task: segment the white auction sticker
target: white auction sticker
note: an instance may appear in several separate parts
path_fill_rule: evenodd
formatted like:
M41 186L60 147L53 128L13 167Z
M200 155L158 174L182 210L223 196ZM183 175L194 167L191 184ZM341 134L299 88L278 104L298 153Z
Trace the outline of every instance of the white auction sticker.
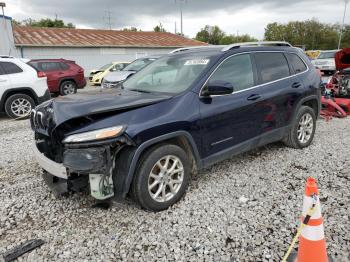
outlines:
M194 60L190 60L186 61L184 65L207 65L209 63L209 59L192 59Z

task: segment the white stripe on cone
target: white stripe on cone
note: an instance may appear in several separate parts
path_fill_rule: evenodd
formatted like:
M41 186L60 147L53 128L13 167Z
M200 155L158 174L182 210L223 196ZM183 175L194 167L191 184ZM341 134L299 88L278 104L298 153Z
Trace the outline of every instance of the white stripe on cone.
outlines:
M318 226L305 226L302 230L301 234L305 239L313 241L318 241L324 239L324 233L323 224L322 224Z

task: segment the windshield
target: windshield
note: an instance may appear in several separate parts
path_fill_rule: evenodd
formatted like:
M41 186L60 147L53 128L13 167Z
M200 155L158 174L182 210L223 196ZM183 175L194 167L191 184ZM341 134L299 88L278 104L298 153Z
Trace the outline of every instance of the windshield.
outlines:
M104 71L110 68L110 67L114 64L110 63L108 64L107 64L103 66L98 70L100 71Z
M188 56L171 56L169 57L163 57L148 66L123 83L123 87L128 90L143 92L155 92L170 93L174 94L179 93L187 89L204 70L208 65L210 60L208 57Z
M124 68L123 71L138 71L140 70L147 65L156 60L156 58L146 58L142 59L138 59L133 62Z
M335 58L335 53L337 52L332 51L334 52L321 52L318 58L316 59L328 59Z

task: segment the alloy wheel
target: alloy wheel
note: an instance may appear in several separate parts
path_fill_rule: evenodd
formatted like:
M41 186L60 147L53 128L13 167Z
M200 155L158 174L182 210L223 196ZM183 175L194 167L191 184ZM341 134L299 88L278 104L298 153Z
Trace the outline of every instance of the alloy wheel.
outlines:
M300 119L298 126L297 132L297 136L300 143L304 144L308 142L312 136L313 130L314 125L312 116L308 113L305 113Z
M14 100L13 101L11 104L11 110L14 115L18 117L24 117L29 115L32 109L32 107L31 102L24 98L18 98Z
M64 83L63 90L64 95L74 94L75 93L75 89L73 84L71 83L66 83L65 85Z
M170 200L176 196L180 189L182 185L184 177L184 169L183 165L181 161L177 156L171 155L167 155L160 159L153 167L149 175L148 184L148 191L153 200L160 202L165 202Z

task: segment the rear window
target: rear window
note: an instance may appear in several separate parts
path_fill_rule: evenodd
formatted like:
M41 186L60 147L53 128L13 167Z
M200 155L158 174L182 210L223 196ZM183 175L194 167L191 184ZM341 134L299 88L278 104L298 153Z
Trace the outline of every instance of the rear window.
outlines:
M70 67L66 64L62 62L60 62L61 69L64 70L68 70L69 68Z
M0 64L5 74L14 74L23 72L23 71L20 67L13 63L9 62L0 62Z
M290 72L288 64L286 59L283 53L271 53L266 52L262 53L256 53L255 55L255 59L260 78L260 82L263 83L261 84L271 82L277 80L290 76Z
M301 73L307 70L307 67L303 61L298 55L290 53L285 54L287 55L289 62L291 65L293 69L296 74Z

